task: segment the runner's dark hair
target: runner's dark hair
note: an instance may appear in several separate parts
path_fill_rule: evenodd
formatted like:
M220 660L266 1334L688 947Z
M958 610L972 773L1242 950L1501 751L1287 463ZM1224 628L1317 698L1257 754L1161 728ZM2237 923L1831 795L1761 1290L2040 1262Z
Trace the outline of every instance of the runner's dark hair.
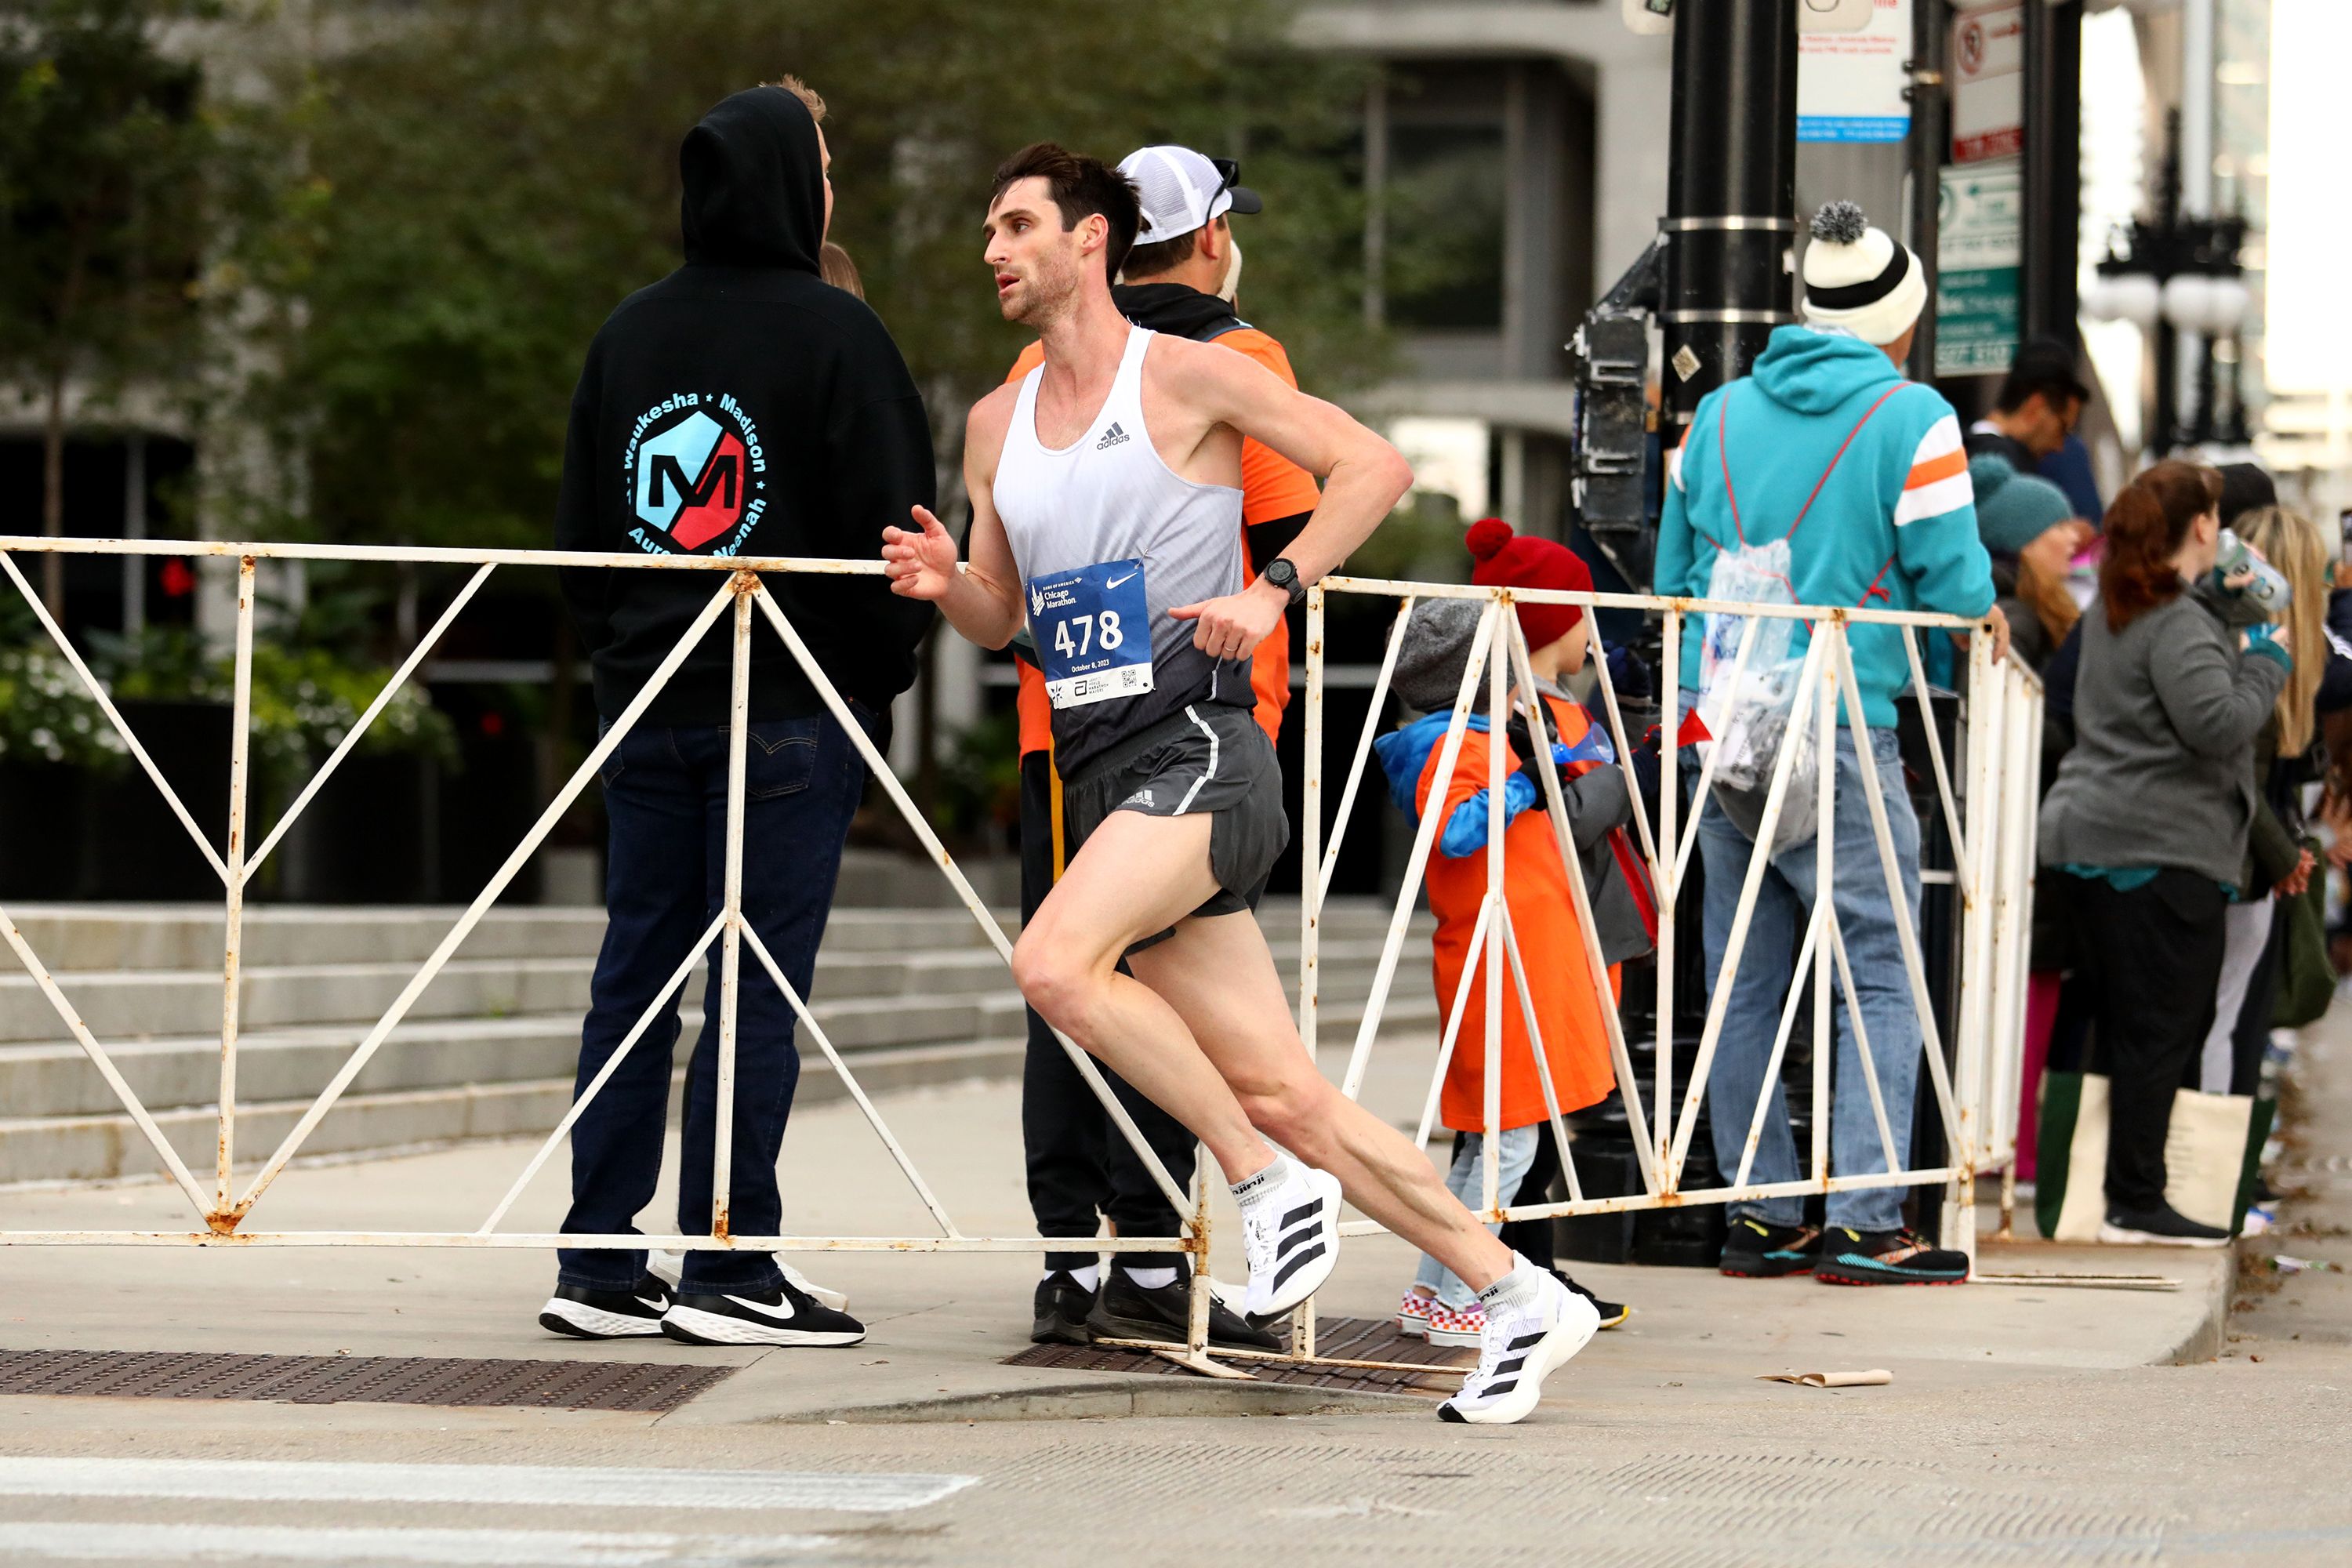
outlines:
M1134 185L1114 167L1054 143L1040 142L1020 149L997 167L989 200L992 206L1010 185L1032 177L1045 180L1066 229L1073 228L1088 216L1105 216L1110 231L1104 253L1107 280L1118 277L1140 225L1139 201Z

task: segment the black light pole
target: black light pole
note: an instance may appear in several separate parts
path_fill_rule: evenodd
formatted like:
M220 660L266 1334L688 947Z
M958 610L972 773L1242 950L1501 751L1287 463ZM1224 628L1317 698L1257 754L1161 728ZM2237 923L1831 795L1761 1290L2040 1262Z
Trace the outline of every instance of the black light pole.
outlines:
M2071 345L2076 338L2081 187L2080 172L2083 0L2028 0L2023 58L2023 205L2021 317L2025 339L2057 339Z
M1664 336L1664 406L1671 446L1705 393L1748 372L1776 326L1793 321L1794 205L1798 0L1681 0L1675 8L1666 254L1660 320Z

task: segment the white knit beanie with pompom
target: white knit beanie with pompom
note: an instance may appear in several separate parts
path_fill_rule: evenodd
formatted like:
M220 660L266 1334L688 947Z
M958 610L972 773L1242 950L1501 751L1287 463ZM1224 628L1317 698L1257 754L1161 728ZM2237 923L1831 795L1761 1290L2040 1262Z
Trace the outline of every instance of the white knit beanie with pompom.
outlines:
M1874 346L1892 343L1915 323L1927 301L1925 272L1917 256L1870 223L1857 204L1842 200L1824 205L1814 217L1801 272L1805 287L1804 314L1809 324L1843 329Z

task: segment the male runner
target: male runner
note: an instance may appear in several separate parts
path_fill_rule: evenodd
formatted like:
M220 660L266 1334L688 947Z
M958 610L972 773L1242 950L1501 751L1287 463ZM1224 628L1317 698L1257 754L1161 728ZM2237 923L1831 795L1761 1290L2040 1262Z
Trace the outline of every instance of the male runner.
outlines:
M1412 476L1395 450L1332 405L1304 395L1243 355L1133 327L1117 313L1108 286L1139 224L1133 187L1101 163L1040 142L999 167L983 233L1003 315L1036 329L1045 348L1039 370L976 404L967 424L964 474L973 510L969 571L959 572L955 542L928 508L910 509L918 529L886 528L883 552L895 592L936 603L961 633L999 648L1026 622L1045 662L1075 858L1014 948L1014 977L1031 1005L1200 1136L1227 1176L1243 1214L1252 1316L1286 1312L1323 1283L1336 1260L1340 1196L1445 1264L1480 1293L1488 1313L1480 1362L1440 1414L1449 1421L1508 1424L1533 1410L1545 1375L1581 1349L1598 1325L1592 1306L1488 1235L1409 1140L1338 1092L1305 1052L1252 904L1287 835L1273 749L1251 719L1247 658L1305 583L1336 568L1401 499ZM1247 584L1238 543L1240 447L1252 437L1327 480L1320 504L1288 552Z
M1099 1281L1091 1242L1106 1215L1121 1236L1172 1236L1181 1221L1138 1154L1117 1131L1045 1021L1031 1008L1023 1079L1023 1130L1030 1204L1042 1236L1075 1238L1067 1250L1047 1253L1034 1303L1033 1340L1087 1344L1094 1336L1162 1338L1186 1331L1190 1289L1181 1254L1121 1254ZM1244 353L1295 386L1288 358L1278 341L1237 316L1234 302L1241 257L1228 215L1262 212L1259 195L1240 183L1240 166L1180 145L1154 145L1133 152L1118 167L1139 189L1141 224L1111 291L1114 305L1133 324ZM1024 921L1036 913L1066 857L1055 803L1061 784L1052 752L1051 708L1041 667L1016 642L1021 783L1022 903ZM1258 442L1244 441L1241 464L1243 544L1256 569L1279 557L1311 515L1320 496L1313 476ZM1108 1072L1106 1076L1150 1148L1180 1186L1191 1180L1196 1142L1180 1121ZM1288 637L1279 628L1256 646L1250 668L1257 723L1275 740L1289 694ZM1225 1348L1275 1350L1282 1341L1217 1303L1212 1305L1208 1342ZM1043 361L1043 344L1032 342L1005 377L1017 384Z

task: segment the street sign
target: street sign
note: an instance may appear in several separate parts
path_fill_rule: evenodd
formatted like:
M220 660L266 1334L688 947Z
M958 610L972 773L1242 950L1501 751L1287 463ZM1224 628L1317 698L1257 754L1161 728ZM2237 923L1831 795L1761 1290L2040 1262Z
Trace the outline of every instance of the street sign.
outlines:
M2015 356L2020 336L2020 270L2022 226L2022 184L2020 166L2014 161L2005 164L1945 168L1940 177L1935 373L1939 376L2005 373Z
M1912 53L1912 0L1870 0L1866 9L1858 0L1801 0L1801 24L1818 12L1813 29L1801 26L1799 38L1798 138L1801 142L1900 142L1908 134L1910 117L1906 64Z
M1949 58L1953 86L1951 163L1964 164L2019 155L2022 149L2022 101L2024 22L2022 5L2011 1L1971 8L1954 18Z

